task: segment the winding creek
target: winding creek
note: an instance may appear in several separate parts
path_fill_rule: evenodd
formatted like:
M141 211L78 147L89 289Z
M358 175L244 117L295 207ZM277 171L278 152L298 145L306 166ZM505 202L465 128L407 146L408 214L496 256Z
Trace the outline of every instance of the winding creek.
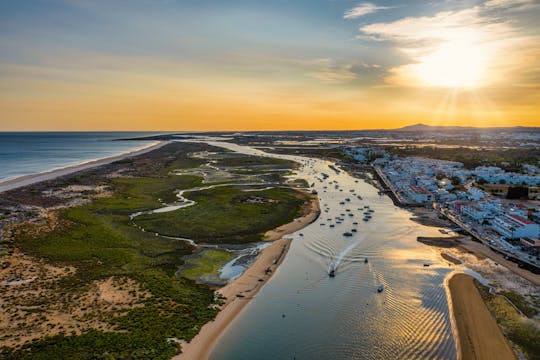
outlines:
M424 358L455 359L456 354L444 281L445 277L452 271L439 257L436 251L416 241L417 236L441 236L437 228L422 226L410 220L410 213L393 205L388 197L379 195L376 188L343 172L332 171L327 161L295 156L270 154L248 147L206 139L208 144L251 155L268 156L297 161L302 165L297 176L314 183L319 195L322 213L318 220L292 236L294 240L288 254L272 278L225 331L210 356L212 360L253 359L414 359ZM373 210L371 221L363 221L364 205ZM328 272L332 266L337 267L336 276L330 279ZM384 284L384 291L377 293L377 287ZM342 235L356 229L349 238ZM326 173L329 178L323 179L322 173Z

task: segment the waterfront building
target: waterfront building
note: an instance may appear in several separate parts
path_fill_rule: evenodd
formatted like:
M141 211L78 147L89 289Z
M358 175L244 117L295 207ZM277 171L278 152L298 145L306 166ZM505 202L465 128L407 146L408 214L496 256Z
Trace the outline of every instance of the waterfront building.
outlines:
M528 238L538 238L540 235L540 226L537 224L525 218L518 215L504 214L494 218L492 222L493 229L501 235L509 239Z

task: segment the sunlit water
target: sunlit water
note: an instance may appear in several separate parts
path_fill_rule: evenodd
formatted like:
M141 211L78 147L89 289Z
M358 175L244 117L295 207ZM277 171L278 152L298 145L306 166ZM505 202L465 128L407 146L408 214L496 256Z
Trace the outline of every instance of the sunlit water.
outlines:
M314 183L319 195L322 213L317 221L293 235L294 240L284 261L272 278L225 331L211 355L212 360L241 359L451 359L456 357L443 278L452 270L441 261L434 250L416 241L417 236L440 236L438 229L423 226L409 220L410 213L393 205L389 198L380 196L374 187L343 172L337 174L329 168L326 161L292 156L278 155L274 157L295 160L304 164L298 175ZM256 155L264 155L261 151L226 143L210 142L234 150ZM370 221L363 222L363 208L366 204L375 211ZM327 273L332 266L337 267L335 278L330 278ZM329 174L329 178L320 183L321 173ZM352 237L344 237L343 233L355 229ZM382 284L385 290L378 294L377 287ZM341 224L336 224L336 217L344 218ZM350 209L354 216L350 217L345 209ZM347 197L351 201L340 205ZM362 201L356 195L362 195Z

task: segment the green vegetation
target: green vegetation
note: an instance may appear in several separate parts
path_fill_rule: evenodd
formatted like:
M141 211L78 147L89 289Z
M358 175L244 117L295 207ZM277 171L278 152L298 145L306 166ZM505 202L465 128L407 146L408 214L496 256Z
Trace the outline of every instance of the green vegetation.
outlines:
M426 157L459 162L463 163L466 168L470 169L478 166L493 165L500 166L509 170L518 170L524 164L536 164L540 155L540 151L535 149L522 148L510 149L479 149L465 147L453 148L427 147L413 147L415 146L405 147L390 147L385 149L392 153L403 157L414 156Z
M290 184L294 186L302 188L306 188L309 187L309 183L304 179L294 179Z
M195 201L196 205L166 213L141 215L135 221L148 231L170 236L190 238L200 242L223 243L243 243L261 240L265 232L290 221L299 216L299 210L307 197L297 191L286 188L278 188L259 191L252 191L246 192L234 187L220 187L212 189L187 193L186 197Z
M500 294L505 296L525 315L530 318L535 317L538 313L535 307L529 305L527 301L519 294L512 291L501 291Z
M1 355L5 358L60 359L81 358L114 358L155 359L168 358L176 352L177 346L165 339L174 337L189 340L198 332L198 328L215 316L216 311L210 308L214 301L214 293L205 286L199 285L187 279L174 277L174 272L182 262L182 256L191 253L191 248L183 242L156 237L140 231L130 224L129 215L135 211L159 206L158 198L169 198L175 189L195 186L200 183L200 179L192 176L170 176L162 178L127 178L114 180L115 192L114 197L98 199L90 205L66 209L61 212L62 225L53 231L38 237L31 236L31 231L23 231L17 240L18 246L25 252L46 258L55 263L77 266L76 274L62 280L60 287L63 291L78 291L88 285L91 281L119 275L135 279L154 296L144 301L143 307L130 310L122 316L110 319L111 323L124 332L111 332L91 331L79 336L54 336L31 343L14 352L4 349Z
M14 243L25 253L44 259L60 267L73 266L78 270L51 285L69 300L88 291L93 281L116 277L125 277L135 280L149 296L138 297L142 306L103 315L111 326L110 330L91 330L79 335L59 334L28 343L18 348L0 348L0 359L168 359L178 351L178 344L168 338L190 340L199 330L202 325L214 318L217 312L215 294L208 286L197 284L194 279L215 271L217 266L231 259L228 253L212 250L194 258L181 277L174 276L177 269L184 264L183 257L192 253L193 247L186 242L155 236L153 232L196 239L207 242L244 242L260 240L264 232L290 221L298 215L306 196L294 190L281 188L246 192L234 187L223 187L186 194L198 204L175 212L140 216L136 221L152 232L142 232L129 220L132 213L159 207L164 202L172 202L176 199L175 190L193 188L202 184L202 177L190 175L172 175L173 169L197 167L207 160L189 158L187 151L207 150L208 146L188 144L170 144L160 149L132 159L125 160L70 177L62 178L51 184L36 184L35 188L17 190L3 195L6 203L11 201L46 206L62 203L62 199L42 197L42 190L63 187L74 182L89 184L106 184L114 194L106 198L98 198L88 205L59 210L59 222L52 230L36 224L27 224L18 229ZM262 179L271 178L283 182L282 172L266 172L273 169L294 168L294 162L265 158L237 156L223 159L230 166L253 166L258 170L265 169L264 173L256 174ZM105 175L119 171L130 177L110 178ZM44 305L51 300L43 298Z
M284 147L276 147L268 149L264 149L266 152L280 154L300 155L303 156L319 158L331 158L337 160L347 161L348 159L350 162L352 158L336 147L329 148L309 147Z
M249 156L233 154L225 157L222 157L216 160L217 161L216 166L239 167L268 166L284 168L293 168L297 166L295 162L283 159L273 158L269 157Z
M491 294L488 288L475 281L477 287L488 308L494 317L506 337L521 350L528 359L533 360L540 359L540 325L536 319L525 318L518 313L514 308L504 297Z
M184 266L184 270L181 271L181 275L187 278L195 281L203 277L214 274L226 263L231 260L232 256L230 253L224 251L214 250L207 250L200 253L199 255L187 260Z

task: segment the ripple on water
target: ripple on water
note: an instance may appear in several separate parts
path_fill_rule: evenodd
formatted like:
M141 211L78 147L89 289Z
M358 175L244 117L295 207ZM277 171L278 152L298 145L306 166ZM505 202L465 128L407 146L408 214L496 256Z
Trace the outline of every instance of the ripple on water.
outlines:
M427 358L455 359L455 348L448 315L448 308L443 279L449 270L437 265L437 259L431 250L416 241L416 235L429 234L430 230L409 220L411 214L395 207L387 197L378 196L377 190L362 181L356 182L342 171L338 176L329 171L326 161L314 160L308 163L315 168L299 172L299 176L315 182L322 204L328 203L328 212L319 220L302 230L304 237L296 237L286 258L274 276L225 332L211 356L213 360L236 359L415 359ZM333 228L327 226L349 208L354 216L344 216L344 221ZM373 218L367 222L362 222L364 204L374 209ZM327 273L330 265L338 263L337 277L329 278ZM315 177L323 171L332 177L321 184ZM353 236L345 238L342 233L357 228ZM233 144L224 144L231 150L246 149ZM337 180L343 193L327 182ZM353 187L362 200L352 196L349 191ZM338 203L350 196L351 200L345 206ZM424 261L431 261L431 268L423 268ZM385 290L378 294L376 290L381 283ZM324 186L328 186L326 192L318 191ZM289 159L299 159L291 156L278 156Z

